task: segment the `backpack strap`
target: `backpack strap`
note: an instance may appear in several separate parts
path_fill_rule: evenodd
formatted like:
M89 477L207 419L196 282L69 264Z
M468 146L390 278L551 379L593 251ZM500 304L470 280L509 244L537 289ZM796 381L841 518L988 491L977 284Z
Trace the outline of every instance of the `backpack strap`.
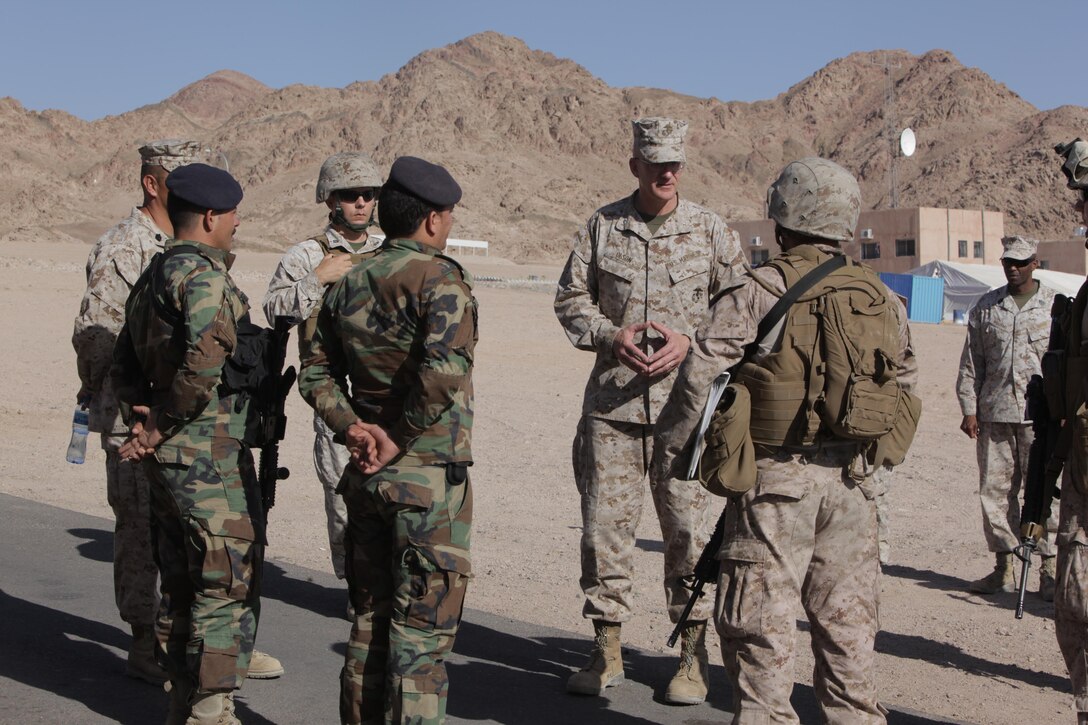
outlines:
M804 293L813 287L820 281L835 271L848 265L847 255L834 255L809 271L794 284L790 286L760 322L758 328L756 342L762 341L771 330L776 326L792 305L796 303Z

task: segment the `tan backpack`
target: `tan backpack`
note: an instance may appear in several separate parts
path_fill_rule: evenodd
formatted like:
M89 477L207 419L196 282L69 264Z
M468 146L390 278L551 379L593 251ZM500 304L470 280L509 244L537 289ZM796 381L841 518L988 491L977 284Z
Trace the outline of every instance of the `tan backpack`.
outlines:
M921 400L904 390L898 382L898 306L872 269L841 255L830 255L804 244L770 262L783 276L788 290L760 324L758 342L785 316L779 347L757 363L747 357L737 367L736 379L752 396L736 396L732 409L715 417L705 437L707 447L700 465L700 480L712 493L732 495L743 492L755 484L754 470L736 455L750 450L745 433L753 443L776 447L803 448L816 444L817 436L866 444L868 459L875 465L897 465L902 462L913 439L921 412ZM750 411L735 410L737 404L750 405Z

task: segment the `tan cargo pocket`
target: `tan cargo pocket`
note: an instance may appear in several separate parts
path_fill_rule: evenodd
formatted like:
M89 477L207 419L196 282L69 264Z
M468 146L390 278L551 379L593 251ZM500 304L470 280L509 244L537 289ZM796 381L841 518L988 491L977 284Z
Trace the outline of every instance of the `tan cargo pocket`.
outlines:
M1075 543L1068 546L1068 553L1064 558L1062 569L1057 572L1058 589L1054 600L1062 603L1061 614L1064 619L1072 621L1082 627L1088 624L1088 582L1085 577L1088 572L1088 547Z
M597 288L597 303L601 312L615 324L619 325L622 319L630 297L633 283L637 276L636 271L624 262L607 256L598 258L598 270L606 275L598 275Z
M716 609L716 615L720 636L725 637L740 638L750 636L759 636L763 634L763 615L765 592L765 563L768 557L768 549L762 542L752 539L736 539L724 545L717 556L721 562Z

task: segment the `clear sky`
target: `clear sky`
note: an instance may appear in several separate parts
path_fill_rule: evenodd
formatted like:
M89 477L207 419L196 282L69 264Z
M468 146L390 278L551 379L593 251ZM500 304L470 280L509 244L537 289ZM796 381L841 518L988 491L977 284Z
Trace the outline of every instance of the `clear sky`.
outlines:
M531 47L575 60L612 86L652 86L702 97L747 101L771 98L838 57L861 50L904 49L918 54L937 47L952 51L964 65L978 67L1044 111L1064 104L1088 105L1088 0L805 0L693 0L608 2L604 0L388 0L380 3L361 0L192 0L174 3L151 0L5 0L0 15L0 96L13 96L29 109L59 108L89 120L162 100L186 85L220 69L239 70L274 88L294 83L340 88L356 80L377 80L419 53L488 29L519 37Z

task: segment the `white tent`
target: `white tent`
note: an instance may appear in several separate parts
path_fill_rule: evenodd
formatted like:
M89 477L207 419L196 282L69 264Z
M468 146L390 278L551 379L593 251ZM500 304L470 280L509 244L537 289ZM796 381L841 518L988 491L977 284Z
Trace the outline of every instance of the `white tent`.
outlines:
M1008 284L1000 265L966 264L939 260L935 260L910 271L911 275L944 278L944 319L952 319L957 311L964 315L985 292ZM1037 269L1033 275L1041 284L1070 297L1075 296L1085 278L1080 275Z

